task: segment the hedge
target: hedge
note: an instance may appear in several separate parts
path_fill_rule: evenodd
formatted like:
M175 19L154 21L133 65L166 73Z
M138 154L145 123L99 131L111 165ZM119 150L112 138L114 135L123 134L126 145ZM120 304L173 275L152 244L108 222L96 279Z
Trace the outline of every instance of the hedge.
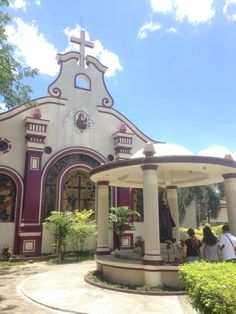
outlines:
M184 281L186 285L186 289L193 307L202 313L207 314L236 314L236 264L227 262L212 263L206 262L194 262L192 263L187 263L180 266L179 270L180 276Z

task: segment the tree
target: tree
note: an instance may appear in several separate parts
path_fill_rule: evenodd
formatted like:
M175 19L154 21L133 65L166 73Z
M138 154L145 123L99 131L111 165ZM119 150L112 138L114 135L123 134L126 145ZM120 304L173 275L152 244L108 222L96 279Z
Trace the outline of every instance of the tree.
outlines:
M195 202L197 214L197 226L199 226L202 222L207 221L209 224L211 218L216 218L218 213L220 209L220 201L224 196L224 188L223 184L214 184L206 186L199 186L186 188L182 188L178 190L179 207L180 216L180 220L184 218L187 207L193 202Z
M131 209L127 206L122 206L118 207L113 207L110 209L109 218L109 223L113 224L112 225L111 228L113 231L117 236L119 241L118 244L118 249L120 249L121 241L121 239L123 235L126 230L133 230L135 229L133 223L133 218L138 217L140 217L140 214L136 211Z
M49 229L53 234L54 238L54 242L56 250L56 253L58 253L59 259L59 263L61 263L63 258L62 250L66 243L66 237L68 236L72 222L72 217L70 212L66 211L64 212L52 211L50 216L46 218L44 224L48 230Z
M8 38L6 34L6 26L11 20L10 14L0 11L0 94L3 98L7 108L9 109L20 105L26 103L31 104L32 102L30 96L32 89L31 87L23 83L24 79L31 77L33 78L39 71L30 67L25 67L12 56L14 51L13 47L8 42ZM0 0L0 7L9 7L9 0Z
M96 233L96 221L92 219L93 215L94 215L94 211L90 209L91 210L87 210L79 211L77 210L73 212L71 212L72 218L72 222L69 233L69 238L71 241L73 248L73 249L77 254L79 251L83 252L85 239L89 236L95 235Z

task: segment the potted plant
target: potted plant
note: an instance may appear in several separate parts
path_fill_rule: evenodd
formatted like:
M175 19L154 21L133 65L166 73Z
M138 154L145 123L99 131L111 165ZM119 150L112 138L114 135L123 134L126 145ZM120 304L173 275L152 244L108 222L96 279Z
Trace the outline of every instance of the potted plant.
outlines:
M123 235L126 230L135 230L135 228L133 224L133 219L135 218L139 218L140 214L136 211L131 209L127 206L121 206L119 207L114 207L110 208L109 217L109 223L111 223L111 228L117 237L118 239L118 249L120 249L121 245L121 240Z

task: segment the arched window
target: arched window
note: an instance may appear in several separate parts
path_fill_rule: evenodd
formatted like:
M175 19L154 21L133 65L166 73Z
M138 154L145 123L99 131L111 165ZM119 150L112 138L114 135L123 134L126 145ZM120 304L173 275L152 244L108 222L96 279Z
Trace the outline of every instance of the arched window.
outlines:
M78 88L86 90L91 90L91 83L90 79L87 75L83 74L79 73L81 74L78 74L75 78L75 86Z
M15 208L16 190L16 186L13 180L8 176L4 174L0 174L0 222L14 222Z

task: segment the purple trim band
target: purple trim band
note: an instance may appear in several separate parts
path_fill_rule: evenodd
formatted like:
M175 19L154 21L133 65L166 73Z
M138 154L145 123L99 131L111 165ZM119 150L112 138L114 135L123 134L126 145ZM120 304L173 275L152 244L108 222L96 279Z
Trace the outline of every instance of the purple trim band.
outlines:
M112 253L109 251L96 251L96 255L109 255Z
M127 124L123 121L127 121L129 124L128 126L135 135L143 141L146 142L151 141L149 142L158 143L166 143L164 142L154 140L147 136L136 126L135 126L133 122L132 122L121 113L113 108L105 107L108 111L108 108L110 112L103 110L104 108L104 106L98 106L98 112L111 115L115 117L123 123ZM140 136L138 133L138 132L141 134ZM121 117L117 116L120 115Z
M225 179L236 178L236 173L227 173L229 174L224 174L223 177Z
M34 107L23 105L19 107L17 107L12 109L6 112L0 114L0 121L4 121L12 118L22 113L23 112L27 111L33 108ZM45 102L39 103L37 104L37 108L38 107L42 105L46 105L51 104L61 106L65 106L65 103L59 103L59 102L55 100L55 101L50 100L51 97L47 97L49 96L45 97L42 97L37 99L37 101L43 100ZM1 118L1 114L3 116L10 113L12 113L12 114L4 118ZM65 101L68 99L62 98L60 98L60 101ZM20 110L22 106L23 109L21 110ZM13 112L16 111L15 113ZM44 120L43 118L42 120Z
M167 269L169 270L165 269L164 270L162 269L149 269L128 267L126 265L125 267L114 265L110 265L104 264L99 260L95 260L97 264L102 266L114 268L119 269L133 270L138 271L144 272L142 271L149 272L166 272L170 273L168 272L173 272L177 273L178 271L178 266L174 266L177 268L175 269ZM156 265L159 266L163 266L164 264L160 265ZM155 264L154 266L156 266Z
M148 265L159 266L163 265L163 261L161 260L147 260L143 259L143 265Z

